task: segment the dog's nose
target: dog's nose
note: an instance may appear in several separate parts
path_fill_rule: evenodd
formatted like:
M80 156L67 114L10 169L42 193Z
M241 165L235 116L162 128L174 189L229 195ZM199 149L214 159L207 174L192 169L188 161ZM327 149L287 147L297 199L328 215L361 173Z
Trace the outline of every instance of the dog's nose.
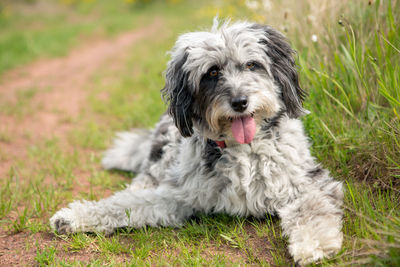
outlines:
M231 102L231 105L234 111L241 112L245 111L248 106L248 97L246 96L240 96L238 97L234 97Z

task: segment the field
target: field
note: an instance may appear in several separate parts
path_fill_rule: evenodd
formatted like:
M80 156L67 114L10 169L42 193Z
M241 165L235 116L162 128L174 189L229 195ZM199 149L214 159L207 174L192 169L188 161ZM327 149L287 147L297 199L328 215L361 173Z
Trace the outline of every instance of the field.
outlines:
M97 200L124 188L135 174L103 170L100 165L101 154L109 145L116 132L138 127L151 128L166 108L160 97L160 90L164 84L163 72L168 58L167 53L180 33L210 27L214 16L253 20L272 25L284 32L295 49L301 85L309 93L304 105L312 113L301 118L313 144L312 153L345 187L344 245L339 254L333 258L316 263L326 266L359 265L400 266L400 5L400 1L330 1L326 0L288 1L243 1L239 0L197 1L61 0L0 1L0 266L18 265L97 266L187 265L232 266L254 265L273 266L290 266L294 264L287 251L287 240L282 235L278 219L267 215L264 220L237 218L224 215L205 216L200 214L189 221L181 229L165 228L122 229L110 237L98 233L80 233L68 236L58 235L49 228L48 220L56 211L75 199Z

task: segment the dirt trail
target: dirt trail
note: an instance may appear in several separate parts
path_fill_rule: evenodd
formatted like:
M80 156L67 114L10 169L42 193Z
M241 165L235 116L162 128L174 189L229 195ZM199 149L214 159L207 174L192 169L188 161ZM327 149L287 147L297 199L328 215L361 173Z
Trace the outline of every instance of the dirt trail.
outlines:
M130 48L138 41L159 33L162 29L162 19L155 19L150 25L125 33L113 38L86 43L72 51L65 57L50 59L43 59L9 72L3 75L0 84L0 99L8 103L17 103L18 92L32 89L36 92L29 104L35 108L32 112L19 117L15 115L0 114L0 179L5 178L11 166L19 160L26 160L28 147L46 138L57 137L65 149L68 149L67 137L69 130L76 126L70 121L79 120L81 109L86 105L87 89L92 81L92 77L98 69L113 68L124 63L125 56ZM46 233L31 234L24 232L16 234L10 234L0 228L0 266L8 266L32 264L36 255L36 246L43 248L48 244L53 244L61 250L65 242L53 241L54 236ZM83 252L74 254L72 258L83 260L94 256ZM9 138L2 138L1 134L9 135Z
M147 37L157 32L162 24L160 19L155 19L153 23L148 26L119 35L115 38L97 41L93 43L86 44L70 52L66 57L42 60L4 74L0 86L0 97L3 101L16 102L18 92L35 88L36 92L30 104L35 107L33 112L20 118L10 115L0 114L0 133L6 133L10 140L5 141L0 138L0 149L4 158L0 160L0 178L5 176L14 161L25 157L27 147L41 138L56 136L61 142L65 141L66 134L72 125L65 121L73 121L78 115L86 99L87 93L83 88L87 87L93 74L102 66L117 64L125 54L128 48L132 46L136 41Z

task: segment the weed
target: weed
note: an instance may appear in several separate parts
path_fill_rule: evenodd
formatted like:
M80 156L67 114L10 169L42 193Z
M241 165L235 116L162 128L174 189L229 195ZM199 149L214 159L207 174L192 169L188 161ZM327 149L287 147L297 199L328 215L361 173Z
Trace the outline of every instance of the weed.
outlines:
M44 249L41 249L38 244L36 244L37 248L36 257L35 255L35 260L38 264L40 266L47 266L52 265L55 261L56 252L56 248L52 246L48 247Z
M27 223L29 219L28 212L28 210L29 209L25 208L22 214L18 215L16 219L12 221L12 226L11 224L12 230L11 228L12 232L17 233L21 232L25 229L27 228Z

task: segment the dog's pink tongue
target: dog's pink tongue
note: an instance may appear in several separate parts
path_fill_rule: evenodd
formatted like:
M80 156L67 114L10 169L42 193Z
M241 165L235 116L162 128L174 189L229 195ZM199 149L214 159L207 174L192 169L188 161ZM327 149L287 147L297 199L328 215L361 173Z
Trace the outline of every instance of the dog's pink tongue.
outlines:
M232 125L232 132L234 137L238 143L243 144L248 144L253 140L256 130L256 124L253 117L249 116L245 116L247 117L240 117L233 120Z

